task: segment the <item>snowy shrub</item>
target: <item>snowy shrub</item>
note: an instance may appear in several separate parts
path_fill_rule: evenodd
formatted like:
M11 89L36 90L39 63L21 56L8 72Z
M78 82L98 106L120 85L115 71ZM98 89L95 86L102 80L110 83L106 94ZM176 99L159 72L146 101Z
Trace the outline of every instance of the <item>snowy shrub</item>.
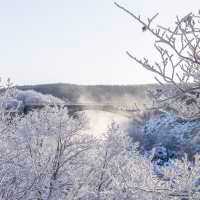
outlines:
M178 160L173 162L170 166L157 168L160 174L155 172L155 164L148 158L140 154L137 149L139 148L119 125L113 122L104 137L100 139L96 139L82 133L86 123L84 116L75 119L68 116L66 108L62 109L55 107L46 107L43 109L34 111L22 116L15 116L10 123L7 123L7 114L3 115L5 110L0 110L0 198L3 200L14 200L18 199L25 200L29 199L48 200L63 200L67 199L72 200L129 200L170 199L174 200L186 198L199 199L199 193L198 187L199 181L199 157L197 156L195 162L191 163L186 159L182 161Z
M161 167L159 176L155 172L155 165L146 157L139 154L137 150L138 145L133 143L131 138L117 124L112 123L104 138L98 140L80 132L85 126L85 119L81 118L75 119L68 116L66 109L51 108L47 107L41 110L35 110L22 117L16 116L9 125L4 118L2 112L0 123L0 198L3 200L14 200L18 199L25 200L29 199L50 200L63 200L67 199L72 200L130 200L134 199L143 200L155 199L172 200L182 199L183 197L197 199L199 198L199 192L198 188L199 180L199 157L197 156L195 162L191 163L186 159L182 161L174 161L172 165L167 167Z
M51 95L44 95L38 92L31 90L24 91L20 90L17 89L8 83L7 85L9 85L7 87L3 87L1 91L2 91L2 93L0 99L0 104L2 108L8 111L15 112L23 112L24 108L27 106L36 106L55 105L61 105L65 102L60 99Z
M200 136L199 138L200 125L199 120L184 120L180 118L173 114L163 113L158 116L153 117L153 116L147 119L141 119L145 121L141 121L133 124L129 129L129 133L131 137L132 137L134 141L138 141L140 144L140 151L144 153L150 151L157 146L162 146L166 148L168 152L169 157L182 157L186 152L190 159L196 154L200 152Z
M64 102L62 100L51 95L44 95L40 93L33 90L28 90L24 91L20 90L16 90L15 93L15 98L18 100L23 102L24 106L38 105L55 104L63 104Z

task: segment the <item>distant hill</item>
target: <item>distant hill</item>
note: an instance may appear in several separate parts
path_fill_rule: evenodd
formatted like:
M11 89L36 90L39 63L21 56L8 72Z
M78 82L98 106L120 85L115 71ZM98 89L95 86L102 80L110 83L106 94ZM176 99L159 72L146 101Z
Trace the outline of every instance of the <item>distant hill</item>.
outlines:
M67 100L73 103L107 103L111 104L132 105L136 103L139 105L148 104L150 101L146 94L148 90L156 87L156 85L100 85L82 85L68 84L59 83L55 84L51 84L33 85L21 86L17 86L18 89L25 90L34 90L43 94L50 94L54 96L62 99Z

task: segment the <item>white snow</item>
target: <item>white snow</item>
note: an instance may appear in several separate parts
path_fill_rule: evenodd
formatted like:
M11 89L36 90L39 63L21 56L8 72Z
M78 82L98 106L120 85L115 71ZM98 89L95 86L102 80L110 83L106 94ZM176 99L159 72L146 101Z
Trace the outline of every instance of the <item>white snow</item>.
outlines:
M55 103L60 104L65 103L62 100L51 95L45 95L40 93L33 90L21 91L23 90L17 90L16 93L16 99L23 102L25 106L30 105L38 105L51 104Z
M0 99L1 107L4 109L12 111L22 111L25 106L39 105L58 104L64 104L64 101L51 95L44 95L38 92L31 90L24 91L20 90L15 90L14 95L5 97Z

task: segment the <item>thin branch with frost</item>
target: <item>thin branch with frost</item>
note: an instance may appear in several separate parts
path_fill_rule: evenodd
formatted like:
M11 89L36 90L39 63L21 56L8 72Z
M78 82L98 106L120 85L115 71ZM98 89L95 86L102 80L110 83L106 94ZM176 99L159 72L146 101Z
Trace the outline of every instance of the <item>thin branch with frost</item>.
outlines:
M196 14L190 13L181 18L177 17L175 23L174 27L167 28L160 25L154 26L153 23L156 18L159 14L155 14L152 18L148 18L144 20L139 16L137 16L132 12L126 8L115 2L114 4L120 9L129 15L140 24L142 25L142 31L148 31L154 36L155 40L154 48L158 53L161 61L157 61L152 64L147 57L142 58L138 58L128 51L125 52L130 58L142 66L146 69L152 72L158 76L154 78L162 87L166 84L173 85L175 91L168 94L163 92L161 101L163 101L163 96L165 96L165 102L168 98L170 104L172 104L173 97L177 97L176 99L182 99L183 96L187 96L187 102L194 102L192 107L196 110L195 114L191 109L191 112L185 113L185 117L193 118L199 117L200 102L197 97L200 91L196 89L200 84L200 80L199 76L200 72L200 14ZM189 104L185 102L179 104Z

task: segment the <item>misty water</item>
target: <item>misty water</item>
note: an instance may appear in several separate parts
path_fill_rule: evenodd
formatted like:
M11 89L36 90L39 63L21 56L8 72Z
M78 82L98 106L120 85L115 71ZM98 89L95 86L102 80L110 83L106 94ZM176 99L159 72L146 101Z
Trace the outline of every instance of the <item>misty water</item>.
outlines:
M123 130L127 130L129 124L131 120L130 119L130 118L123 116L122 115L108 112L95 110L88 110L82 112L87 119L88 121L87 126L85 130L83 130L84 133L92 135L98 138L101 138L105 134L112 123L113 122L117 123L120 127Z

